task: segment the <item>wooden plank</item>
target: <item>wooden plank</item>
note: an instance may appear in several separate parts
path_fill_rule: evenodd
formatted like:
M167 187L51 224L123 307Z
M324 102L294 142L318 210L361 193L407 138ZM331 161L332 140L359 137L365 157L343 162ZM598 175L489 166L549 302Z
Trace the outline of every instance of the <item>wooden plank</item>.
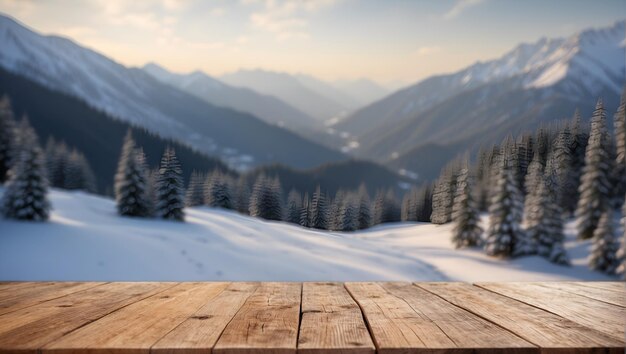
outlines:
M53 351L57 353L86 353L106 351L108 353L149 353L151 346L181 323L209 301L223 291L229 283L180 283L160 293L137 302L110 314L71 333L45 346L42 351Z
M478 283L476 285L491 291L504 295L551 312L587 327L596 329L623 341L626 325L626 309L624 308L578 295L527 283Z
M299 324L301 293L302 284L298 283L262 283L247 300L225 329L215 346L213 352L221 354L244 354L257 353L280 354L292 354L296 352L297 339Z
M576 284L582 286L597 288L611 291L622 292L626 290L626 283L622 281L623 282L601 282L591 281L589 282L567 282L569 283Z
M606 352L623 353L624 341L612 337L604 333L527 304L493 292L465 283L416 283L416 285L458 306L463 308L512 332L541 348L541 353L553 353L576 352L584 353L599 352Z
M370 283L345 283L346 288L362 309L376 347L379 354L394 353L405 353L421 351L428 349L446 349L455 348L454 342L431 320L422 314L418 313L408 304L403 300L389 293L378 283L368 282Z
M11 312L57 298L73 293L89 289L105 283L97 283L93 282L89 283L65 282L46 282L44 283L21 283L13 284L3 288L0 292L0 315Z
M35 353L46 344L86 324L96 320L120 308L173 286L173 284L159 283L109 283L83 291L45 302L0 316L0 352L13 352L18 351Z
M542 287L546 287L586 297L618 306L626 307L626 288L616 291L603 288L592 287L583 285L581 283L565 282L544 282L540 283L533 283Z
M505 329L456 306L429 292L408 283L383 283L382 287L390 293L406 302L417 313L424 317L429 319L447 335L454 343L452 348L456 352L481 353L493 353L497 352L506 353L519 353L538 352L537 347L509 331Z
M352 354L374 354L375 348L358 305L352 298L341 283L303 283L302 295L301 320L298 342L298 352L310 354L329 354L333 353Z
M210 353L215 344L226 326L231 320L251 294L255 291L259 284L257 283L231 283L226 289L189 317L177 327L156 343L151 349L151 353L166 354L173 354Z

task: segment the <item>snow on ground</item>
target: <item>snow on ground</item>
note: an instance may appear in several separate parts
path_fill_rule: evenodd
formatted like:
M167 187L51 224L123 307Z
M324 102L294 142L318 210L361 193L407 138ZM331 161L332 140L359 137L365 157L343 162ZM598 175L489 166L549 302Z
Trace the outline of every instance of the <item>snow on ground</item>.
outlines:
M269 222L228 211L204 207L187 209L187 222L181 223L151 219L122 218L116 215L114 202L109 199L82 193L53 190L50 195L54 210L48 223L20 222L0 219L0 280L25 280L176 281L205 280L310 281L315 280L360 281L364 280L471 281L609 280L614 279L588 269L585 262L590 243L573 241L572 225L568 225L569 240L566 245L573 262L571 268L554 265L539 257L529 257L508 261L488 257L480 250L454 250L449 240L451 225L440 226L423 223L402 223L383 225L365 231L351 233L319 232L280 222Z

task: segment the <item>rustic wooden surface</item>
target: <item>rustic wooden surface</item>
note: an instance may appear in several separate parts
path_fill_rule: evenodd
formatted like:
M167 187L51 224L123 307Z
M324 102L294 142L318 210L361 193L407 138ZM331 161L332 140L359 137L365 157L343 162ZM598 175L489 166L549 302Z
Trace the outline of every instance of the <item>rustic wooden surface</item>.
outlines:
M379 282L334 283L330 282L300 283L223 282L207 283L156 283L0 282L0 352L41 353L199 353L234 354L371 354L454 353L624 353L624 330L626 326L626 288L619 282L482 283L427 283Z

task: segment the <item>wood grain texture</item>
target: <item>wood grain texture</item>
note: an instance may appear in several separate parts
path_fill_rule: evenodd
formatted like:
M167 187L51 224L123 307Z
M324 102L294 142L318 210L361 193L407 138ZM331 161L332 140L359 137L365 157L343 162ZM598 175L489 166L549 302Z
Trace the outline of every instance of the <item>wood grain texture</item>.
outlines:
M578 353L611 352L623 352L623 342L603 333L571 321L554 314L513 299L464 283L416 283L416 285L448 301L512 332L541 348L541 353L565 353L569 352Z
M380 284L372 282L368 283L346 283L346 288L357 302L362 310L378 352L382 354L391 353L403 353L421 351L428 349L446 350L456 347L453 341L431 320L422 314L418 313L402 299L389 293Z
M453 341L455 352L482 353L488 352L492 353L496 352L507 353L518 353L538 352L537 347L509 331L448 302L442 298L409 283L382 283L382 287L390 293L406 302L417 313L424 317L429 319L438 327Z
M124 308L114 312L67 335L45 346L42 352L51 351L58 353L88 353L95 352L120 353L149 353L151 346L194 313L201 307L224 290L228 283L180 283L164 291L136 302Z
M48 301L0 316L0 352L31 352L35 353L46 344L59 338L122 307L126 306L172 286L172 284L160 283L109 283L59 298Z
M375 348L370 336L359 306L352 298L344 287L342 283L320 282L316 283L304 283L302 291L301 321L298 342L298 352L310 354L334 353L349 354L374 354Z
M610 335L619 340L624 340L624 330L626 326L626 312L625 308L588 298L583 296L541 286L536 284L524 283L477 283L476 285L488 290L504 295L551 312L587 327L596 329Z
M105 283L89 283L67 282L44 282L42 283L15 283L6 285L0 289L0 315L11 312L70 294L92 288Z
M581 285L581 283L557 282L546 282L544 283L535 283L533 284L554 289L555 289L601 301L618 306L626 307L626 288L622 288L618 290L611 290L604 288L600 288Z
M202 307L183 322L177 327L162 338L152 347L151 352L161 354L176 354L210 353L224 329L248 298L256 289L260 285L257 283L231 283L219 294L215 297L211 299Z
M582 286L590 287L609 290L612 291L617 291L621 292L626 290L626 282L622 281L618 282L567 282L569 283L576 284Z
M225 329L215 346L213 352L220 354L242 354L257 353L280 354L292 354L296 352L297 339L299 326L300 305L302 283L261 283L254 293L250 296Z

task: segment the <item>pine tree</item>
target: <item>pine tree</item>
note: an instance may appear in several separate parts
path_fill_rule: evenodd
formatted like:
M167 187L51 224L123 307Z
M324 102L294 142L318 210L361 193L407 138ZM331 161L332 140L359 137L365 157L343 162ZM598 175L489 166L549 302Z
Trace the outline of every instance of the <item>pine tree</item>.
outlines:
M211 207L229 209L234 209L234 205L228 176L223 173L219 170L214 170L205 181L205 204Z
M118 163L118 168L115 177L115 192L118 214L125 216L131 216L144 217L149 215L150 206L146 196L146 175L145 162L135 147L135 143L129 130L125 138L120 159Z
M245 177L246 176L241 176L237 181L235 191L236 198L235 200L236 210L243 214L249 214L250 189L249 185Z
M615 189L614 193L615 197L615 204L618 208L624 202L623 198L626 192L626 86L624 86L619 107L614 117L615 138L616 154L615 168L614 169L613 178L615 185Z
M505 157L502 161L501 169L494 190L489 211L489 227L486 238L485 249L487 254L494 256L499 256L508 257L512 255L516 243L519 238L523 237L523 231L520 227L520 223L522 218L522 197L517 185L514 175L508 160Z
M416 207L417 217L417 221L422 222L430 222L430 217L432 213L432 186L429 184L424 184L419 190L419 196L418 203Z
M173 148L167 148L162 157L156 183L156 200L155 213L158 217L171 220L184 221L184 185L181 168Z
M340 231L352 231L356 230L358 225L357 221L358 217L358 206L357 206L353 196L346 196L344 200L341 204L339 212L339 218L340 222L338 223L337 228Z
M0 100L0 183L4 183L8 178L8 173L12 165L12 162L17 149L16 144L17 133L16 124L10 102L7 96L3 96Z
M329 218L328 222L329 230L341 230L342 220L340 214L342 208L347 196L346 192L340 189L337 192L330 206L329 211Z
M328 220L328 209L326 197L324 193L321 190L320 186L318 185L314 194L311 201L310 209L310 227L318 229L328 229L329 225Z
M573 213L576 207L576 195L572 192L577 185L577 182L573 180L574 174L572 170L573 164L573 159L571 147L572 143L572 137L568 125L559 132L557 139L549 156L549 163L555 167L551 170L555 173L553 177L556 183L555 195L557 204L563 207L563 210L569 214Z
M204 175L194 170L191 175L185 196L185 205L188 207L192 207L199 206L204 204L204 181L207 179Z
M375 198L374 205L374 225L392 222L396 222L400 221L400 210L394 193L391 189L386 192L381 190L377 194Z
M288 193L287 206L287 210L285 220L290 223L296 224L300 224L301 213L302 207L302 198L300 194L294 188Z
M304 195L302 205L300 216L300 225L304 227L311 227L311 210L310 206L311 202L307 191Z
M622 279L626 280L626 203L624 203L622 210L622 222L623 232L621 246L619 250L617 255L620 262L620 265L617 270L617 273L622 275ZM625 199L626 201L626 196Z
M611 192L609 182L609 176L610 166L608 148L608 134L606 130L606 118L601 99L597 105L592 118L591 130L585 156L585 165L579 189L580 191L580 197L576 211L576 217L578 221L578 229L579 239L588 239L592 237L593 233L597 226L602 212L608 203Z
M529 193L526 197L524 203L524 218L527 236L532 240L536 240L536 238L533 231L538 222L538 210L540 207L539 203L540 199L539 192L539 187L542 183L544 171L544 167L541 163L538 154L533 159L529 167L527 175L526 174L525 184Z
M454 223L453 234L452 240L456 248L480 246L482 242L481 236L483 231L479 224L479 217L475 202L472 193L472 180L469 175L468 168L463 168L460 172L457 181L457 189L455 193L452 219Z
M413 222L417 221L418 217L417 212L417 207L419 203L420 197L418 188L414 187L407 192L405 194L402 201L401 210L401 221L406 221Z
M43 221L48 219L50 207L47 197L48 185L42 151L39 145L38 138L36 134L25 117L20 123L18 129L17 141L12 162L6 187L2 202L2 210L5 217L22 220Z
M613 213L612 209L607 207L602 213L597 227L593 234L593 240L589 262L590 269L601 271L610 274L615 274L620 264L618 257L619 243L616 238L615 231L613 224Z
M369 228L371 224L371 209L370 207L371 203L369 195L366 187L362 184L359 188L357 193L358 197L357 225L357 229L361 230Z
M436 183L433 193L433 199L431 221L436 224L443 224L451 221L454 191L456 188L456 179L455 172L451 166L447 166L443 171Z
M67 167L69 158L69 150L64 142L57 142L51 137L46 144L45 156L47 171L47 176L50 186L58 188L66 188Z
M537 222L532 231L537 253L541 256L548 258L551 262L561 264L570 264L563 245L564 240L562 212L556 200L555 189L556 191L556 184L553 179L549 174L542 179L542 183L538 186L538 192L534 198L538 198Z
M578 202L580 195L579 189L580 187L581 178L585 164L585 160L586 150L589 138L589 133L587 128L582 126L581 117L579 111L576 109L571 124L572 144L570 148L572 159L571 174L571 179L573 183L572 189L570 193L574 201Z
M263 218L269 220L274 220L279 221L283 219L282 202L282 194L278 178L271 179L263 175L259 175L254 185L250 200L250 215Z
M65 188L71 190L81 190L89 192L95 192L96 186L95 176L91 168L84 155L73 148L70 152L66 162L64 174L65 174Z

